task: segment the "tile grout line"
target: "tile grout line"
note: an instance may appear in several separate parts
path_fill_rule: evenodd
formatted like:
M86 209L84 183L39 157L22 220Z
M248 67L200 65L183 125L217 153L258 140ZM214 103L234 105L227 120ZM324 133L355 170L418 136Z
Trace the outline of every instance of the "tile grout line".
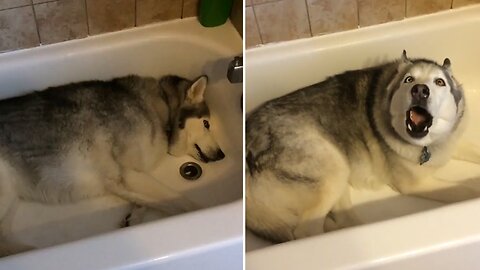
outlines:
M252 10L254 18L255 24L255 25L259 34L261 44L264 44L263 38L260 30L260 26L259 26L255 10L255 5L252 4Z
M309 25L310 37L313 37L313 34L311 21L309 9L308 4L308 0L305 0L305 4L307 13L308 23Z
M185 0L182 0L182 4L181 9L180 19L183 19L184 17L184 10Z
M40 47L42 44L42 42L40 34L39 26L37 20L36 12L35 9L35 5L33 4L33 0L29 1L32 3L31 6L34 18L34 21L37 34L38 40Z
M251 7L255 6L259 6L266 5L271 3L280 2L284 0L269 0L271 1L261 2L263 3L254 4L252 3Z
M31 4L27 4L25 5L17 6L8 8L0 9L0 12L3 11L11 10L14 9L27 7L33 5Z
M87 0L84 0L85 6L85 12L86 20L87 32L87 36L90 36L90 27L89 22L88 9Z
M359 0L356 0L357 21L357 29L361 28L360 27L360 11Z
M409 0L405 0L405 5L404 3L405 9L404 18L408 18L407 15L407 11L408 5L407 1Z
M11 10L13 9L27 7L33 5L37 5L46 3L55 2L59 0L48 0L50 1L46 1L41 3L33 4L33 1L30 1L30 4L26 4L17 6L10 7L8 8L0 9L0 13L2 11Z
M137 8L138 0L135 0L134 5L134 27L137 27L138 26L137 17Z

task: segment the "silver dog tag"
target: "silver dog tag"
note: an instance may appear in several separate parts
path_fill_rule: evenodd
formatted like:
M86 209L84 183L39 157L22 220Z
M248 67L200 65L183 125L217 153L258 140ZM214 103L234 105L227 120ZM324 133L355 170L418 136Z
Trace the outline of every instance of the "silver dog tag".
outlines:
M424 146L422 150L422 152L420 158L420 165L421 165L425 163L430 160L431 154L428 149L427 146Z

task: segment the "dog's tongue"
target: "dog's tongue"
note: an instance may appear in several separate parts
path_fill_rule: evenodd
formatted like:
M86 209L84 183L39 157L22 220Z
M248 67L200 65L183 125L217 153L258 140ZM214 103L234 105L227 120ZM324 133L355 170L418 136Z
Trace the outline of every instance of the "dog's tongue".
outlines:
M410 135L415 138L421 138L428 134L428 129L432 124L433 118L429 112L425 109L419 106L415 106L411 108L406 112L406 127L407 131Z
M426 121L426 117L423 115L414 111L415 110L410 110L410 120L417 126L418 126L425 121Z

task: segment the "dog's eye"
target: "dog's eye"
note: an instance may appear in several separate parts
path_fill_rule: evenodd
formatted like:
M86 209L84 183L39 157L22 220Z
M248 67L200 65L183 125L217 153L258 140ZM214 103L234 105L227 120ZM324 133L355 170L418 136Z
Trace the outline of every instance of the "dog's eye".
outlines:
M210 125L208 121L207 120L203 120L204 127L208 129L210 128Z
M435 79L435 84L439 86L444 86L446 85L444 80L440 78L436 78L438 79Z
M183 129L185 126L185 122L181 120L178 122L178 128Z
M404 79L404 83L410 83L414 81L414 78L412 76L408 76Z

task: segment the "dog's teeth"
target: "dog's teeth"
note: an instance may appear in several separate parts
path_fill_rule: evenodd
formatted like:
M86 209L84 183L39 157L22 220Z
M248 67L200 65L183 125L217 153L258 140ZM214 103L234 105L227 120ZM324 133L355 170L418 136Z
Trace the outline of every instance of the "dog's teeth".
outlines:
M412 131L412 128L410 123L409 122L407 126L410 131Z
M428 129L428 127L426 125L423 131L427 131Z

